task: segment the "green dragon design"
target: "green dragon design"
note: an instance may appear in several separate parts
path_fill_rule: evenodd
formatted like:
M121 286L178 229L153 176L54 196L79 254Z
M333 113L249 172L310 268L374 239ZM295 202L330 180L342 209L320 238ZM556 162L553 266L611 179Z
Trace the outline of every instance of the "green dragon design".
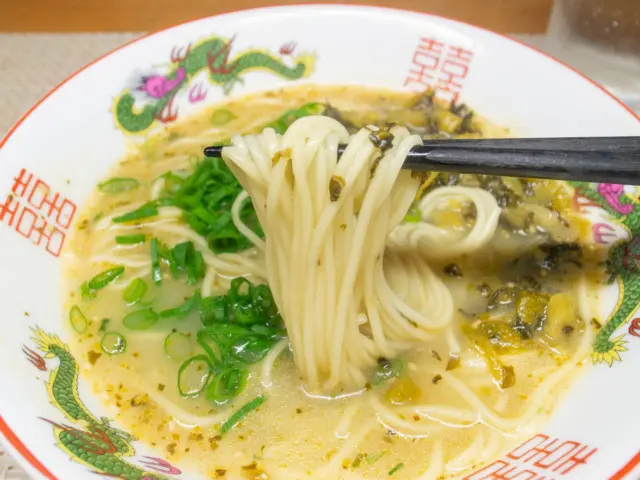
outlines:
M48 334L36 326L33 330L32 339L44 354L44 358L58 358L60 364L52 370L47 385L51 403L64 414L69 421L77 425L77 427L57 423L47 419L42 419L54 426L54 433L60 448L69 454L72 459L89 467L100 475L129 480L165 480L169 477L156 474L124 461L121 457L133 456L135 451L132 445L133 437L129 434L110 425L108 418L97 419L89 412L80 399L78 393L78 365L68 348L56 335ZM155 469L171 474L180 474L180 471L163 460L152 457L144 457ZM46 370L44 359L30 349L28 355L31 362L42 370Z
M264 50L250 49L242 52L229 59L233 39L214 36L184 50L173 48L171 56L171 66L169 72L165 75L156 74L142 78L142 84L135 89L144 95L146 102L142 107L136 107L136 100L130 90L126 91L115 100L114 112L117 124L127 133L141 133L150 128L156 121L167 123L177 119L177 110L172 106L177 93L189 84L194 77L202 70L208 70L208 80L215 85L222 85L224 93L228 95L237 83L243 83L242 75L248 72L261 70L272 73L289 80L295 80L307 77L312 73L315 63L314 54L302 53L292 58L295 44L287 44L280 48L280 57ZM207 96L200 82L190 88L188 98L191 104L202 100ZM294 64L289 66L284 62L285 57L291 57Z
M612 337L618 328L630 321L640 306L640 236L640 202L625 193L622 185L606 184L595 184L579 182L572 182L577 194L587 199L605 210L620 225L628 232L629 239L621 239L614 244L609 251L608 264L609 270L619 284L619 299L611 315L597 334L594 342L593 363L607 363L611 366L613 362L621 360L620 352L627 351L623 335ZM594 232L598 237L608 233L613 235L613 227L606 224L599 224L594 226ZM605 232L600 232L600 228L604 228Z

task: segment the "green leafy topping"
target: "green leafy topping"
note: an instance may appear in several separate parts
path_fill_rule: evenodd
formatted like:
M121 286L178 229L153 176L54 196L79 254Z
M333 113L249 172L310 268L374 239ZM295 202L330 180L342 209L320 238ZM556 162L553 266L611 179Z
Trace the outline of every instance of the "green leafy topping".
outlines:
M419 209L415 207L411 207L405 216L403 220L404 222L411 223L417 223L421 221L422 219L422 213Z
M97 291L104 288L113 282L123 274L125 270L125 266L116 266L97 275L87 282L85 282L80 286L82 297L88 299L95 298Z
M388 473L389 476L393 476L394 474L406 466L401 462L394 466Z
M134 330L145 330L152 327L157 321L159 317L157 312L150 308L143 309L132 312L126 315L123 320L123 324L128 328Z
M214 111L211 117L211 123L216 126L220 126L224 125L228 123L237 117L233 112L227 109L219 109Z
M69 320L72 327L77 333L81 333L85 332L88 326L88 322L85 316L77 305L75 305L70 309L69 316Z
M186 178L182 178L175 175L171 176L170 184L165 181L165 188L160 200L163 205L172 205L182 209L184 221L195 231L206 239L210 249L215 252L235 252L247 249L252 246L251 242L235 228L231 215L231 208L236 197L244 190L221 158L206 158L197 167L193 174ZM240 212L240 219L258 235L264 236L251 202L246 202Z
M139 185L139 183L136 179L132 178L122 177L114 177L98 185L98 187L101 192L109 194L114 194L126 192L137 189Z
M198 395L204 390L209 380L212 371L212 367L206 355L197 355L186 360L180 367L178 373L178 391L182 397L193 397Z
M270 290L267 285L255 285L246 279L241 277L232 280L230 288L226 295L201 298L199 303L200 317L203 327L196 334L196 341L206 353L213 367L214 377L207 390L207 398L220 404L225 403L240 393L244 387L248 376L247 366L261 361L275 344L285 335L283 324ZM196 309L194 300L192 305L187 305L195 296L182 306L190 312Z
M178 276L181 273L185 273L189 284L194 285L205 276L205 263L202 253L195 249L193 242L189 241L178 244L172 249L170 254L175 264L175 269L177 273L174 278Z
M162 273L160 267L160 256L159 252L160 244L156 238L152 238L150 245L150 250L152 269L152 278L153 282L157 285L161 284L162 280Z
M386 453L383 451L372 454L367 454L365 457L365 461L369 464L373 464L379 460Z
M378 365L372 377L371 382L372 385L378 385L392 378L398 377L402 372L404 368L403 362L399 359L395 358L390 360L381 356L378 360Z
M264 395L259 395L254 399L249 402L243 406L233 414L224 422L219 430L222 435L226 433L237 425L241 421L252 411L256 409L264 403L265 399Z
M204 327L223 322L239 324L247 326L256 325L263 325L267 327L282 328L282 320L268 285L255 285L243 277L239 277L232 280L229 290L226 295L206 298L202 300L201 319Z
M110 355L114 355L122 353L126 350L127 344L126 340L124 336L117 332L108 332L102 337L100 345L102 350L106 353Z
M107 318L103 318L105 319L102 319L100 325L98 329L99 332L106 332L106 330L111 320Z
M161 311L159 315L162 318L168 318L175 317L179 319L183 319L193 311L197 310L200 306L201 302L201 298L199 292L196 292L190 297L181 305L177 307Z
M249 372L245 369L231 367L219 372L214 378L207 388L206 394L206 398L219 404L227 403L231 399L239 395L244 388L246 384Z
M189 356L193 345L190 339L190 336L184 333L174 331L165 338L164 345L165 352L172 360L182 360Z
M133 234L129 235L120 235L115 237L116 244L129 245L133 245L138 244L145 243L146 239L146 234Z
M148 202L143 205L137 209L114 218L112 220L113 223L122 223L131 222L147 218L153 217L158 215L158 208L154 202Z
M146 282L140 278L136 278L131 281L124 290L122 296L124 301L128 304L132 304L136 303L142 299L146 293L148 289Z
M189 241L178 244L171 249L163 243L157 239L153 237L150 246L152 269L152 278L155 284L160 284L162 281L161 261L169 267L172 277L176 279L185 274L190 285L194 285L200 280L204 278L206 266L202 253L195 248L193 242Z

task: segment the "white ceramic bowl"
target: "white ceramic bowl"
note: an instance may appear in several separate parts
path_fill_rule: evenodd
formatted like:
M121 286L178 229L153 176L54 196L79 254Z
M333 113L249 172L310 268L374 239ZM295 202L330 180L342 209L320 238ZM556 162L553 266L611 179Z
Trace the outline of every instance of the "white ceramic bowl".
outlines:
M226 97L297 83L348 84L418 90L434 85L444 98L458 98L500 125L511 127L514 134L528 136L640 135L640 119L593 82L550 57L503 36L441 17L378 8L337 6L306 6L252 10L194 21L144 37L101 58L70 77L31 109L0 143L0 374L0 429L4 444L35 478L91 480L104 470L64 451L55 436L72 435L85 439L103 413L100 403L89 395L81 377L67 392L49 391L44 383L54 376L60 361L74 361L57 350L46 355L41 348L66 339L61 304L59 254L66 233L73 227L74 215L96 183L125 151L126 143L141 137L133 130L152 131L161 125L156 116L169 120L176 111L180 117ZM593 368L582 378L541 433L468 479L518 478L608 479L639 478L640 419L638 375L640 368L640 320L633 320L640 298L633 274L639 269L635 243L621 253L627 270L621 281L602 294L602 307L609 321L598 335ZM219 67L216 81L208 80L206 65L195 66L189 81L180 84L171 109L158 107L160 100L148 103L144 112L138 99L132 108L126 95L135 75L156 75L146 85L148 96L161 96L171 89L171 80L163 77L171 60L195 49L197 42L209 42ZM631 211L616 208L617 194L591 200L575 197L578 208L589 208L595 217L594 240L608 245L631 234L639 212L636 189L624 188L633 200ZM136 443L134 456L114 455L131 467L134 479L160 472L169 477L194 478L183 465L170 466L159 453ZM233 70L233 58L249 54L251 48L265 49L280 67L243 70ZM608 214L598 206L608 206Z

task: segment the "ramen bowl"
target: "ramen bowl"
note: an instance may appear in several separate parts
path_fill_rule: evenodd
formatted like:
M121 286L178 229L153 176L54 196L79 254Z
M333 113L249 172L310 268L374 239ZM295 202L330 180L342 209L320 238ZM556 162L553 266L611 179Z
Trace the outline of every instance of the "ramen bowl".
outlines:
M90 367L67 347L72 335L68 322L78 322L63 305L61 266L72 230L79 228L79 212L95 186L127 151L152 135L219 102L249 94L298 85L353 85L419 92L431 87L443 102L465 103L497 125L509 128L512 135L534 137L639 135L640 120L598 85L558 61L507 37L445 18L382 8L317 5L250 10L193 21L141 38L102 57L71 76L35 105L0 142L0 295L3 321L0 339L0 430L3 444L33 478L60 479L128 478L207 478L165 450L139 440L102 401L82 372ZM469 479L518 478L609 479L638 478L640 456L637 372L640 367L640 319L634 317L640 302L639 250L632 238L639 226L640 206L636 187L593 185L573 193L572 206L590 216L589 234L594 244L611 249L610 260L619 267L598 294L599 322L587 368L541 430L463 477Z

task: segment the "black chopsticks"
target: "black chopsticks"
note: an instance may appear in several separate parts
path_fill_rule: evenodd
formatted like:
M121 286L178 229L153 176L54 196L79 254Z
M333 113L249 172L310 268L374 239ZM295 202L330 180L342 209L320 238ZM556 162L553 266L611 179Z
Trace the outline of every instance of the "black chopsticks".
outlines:
M425 140L422 145L414 147L409 153L403 168L420 171L432 171L452 173L467 173L566 180L635 185L640 185L640 137L573 137L571 138L528 138ZM210 157L220 157L223 146L205 147L204 154ZM344 146L339 146L339 155L344 151Z

